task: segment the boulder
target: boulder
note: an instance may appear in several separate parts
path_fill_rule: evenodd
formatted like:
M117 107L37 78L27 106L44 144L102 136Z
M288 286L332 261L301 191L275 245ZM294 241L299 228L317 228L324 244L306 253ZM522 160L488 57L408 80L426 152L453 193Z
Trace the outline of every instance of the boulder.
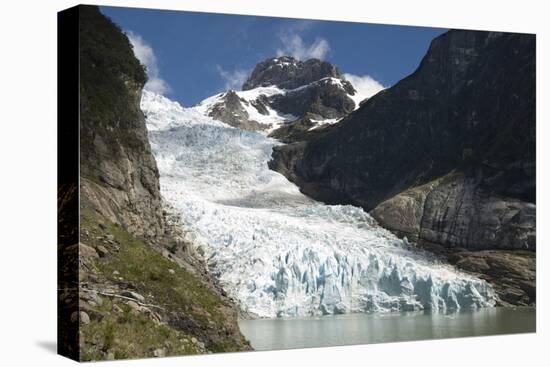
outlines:
M121 293L121 297L122 296L134 299L140 302L144 302L145 301L145 297L138 293L131 291L124 291Z
M156 357L165 357L166 355L166 349L164 348L158 348L153 351L153 356Z
M90 323L90 319L89 315L85 312L84 311L80 311L80 322L85 325L89 324Z
M94 248L83 243L79 243L78 250L79 248L79 256L86 258L99 258L99 254L97 252Z
M100 257L105 257L109 255L109 251L103 246L101 245L99 245L95 248Z

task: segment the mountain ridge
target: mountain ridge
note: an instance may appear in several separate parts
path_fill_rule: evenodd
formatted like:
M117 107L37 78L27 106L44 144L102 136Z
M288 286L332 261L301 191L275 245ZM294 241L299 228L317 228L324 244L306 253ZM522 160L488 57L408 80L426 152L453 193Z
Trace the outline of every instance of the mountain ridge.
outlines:
M297 142L275 147L270 167L296 183L306 195L328 203L358 205L368 211L380 224L426 248L459 262L473 259L467 251L518 250L536 251L535 227L535 38L531 35L453 30L435 38L416 71L393 86L375 95L328 130L309 134ZM501 292L502 298L526 304L534 302L534 263L522 267L523 273L514 284ZM491 252L484 261L494 265L472 266L475 270L501 284L505 279L496 269L508 260L497 258L505 253ZM456 253L463 257L457 261Z
M272 133L280 128L291 124L308 114L314 115L314 120L325 121L341 118L356 109L361 96L353 86L335 66L327 62L316 59L301 61L289 56L281 56L269 58L258 63L248 78L244 83L241 91L228 91L206 99L198 103L198 107L209 105L202 111L207 115L235 127Z
M535 220L533 158L534 124L529 124L518 136L520 143L508 144L515 122L510 116L500 130L495 130L495 108L476 107L477 99L492 98L495 83L505 83L510 70L517 68L529 76L531 53L528 38L506 52L506 44L517 40L518 35L469 31L450 31L434 40L416 71L393 86L368 99L359 106L321 113L314 108L327 108L334 99L323 100L319 97L336 86L345 100L350 99L341 80L325 74L305 73L322 79L292 82L293 69L288 75L281 71L265 75L261 72L282 62L292 64L288 58L271 58L260 62L246 84L246 91L231 91L208 98L195 107L202 115L238 128L257 130L286 144L274 147L269 167L283 174L298 185L302 192L315 199L332 204L353 204L367 210L382 226L443 257L447 261L495 284L503 304L532 304L534 300L534 255L528 251L535 251ZM530 98L514 107L515 94L531 95L529 77L514 85L523 92L505 90L495 94L501 98L513 98L506 108L509 116L518 115L518 108L530 112ZM514 269L521 263L519 274L504 287L502 269ZM377 183L374 187L364 186L360 178L365 172ZM502 63L498 56L504 53L512 66L498 69ZM379 155L366 162L362 149ZM232 99L233 109L219 102L228 96ZM375 128L363 122L374 117L379 120ZM290 104L295 114L281 115ZM497 65L496 78L490 75L491 65ZM366 201L350 194L349 189L356 190ZM277 84L297 87L283 90ZM522 150L522 142L527 142L528 150ZM312 90L316 100L307 99ZM519 164L513 160L516 156L523 160ZM224 122L224 114L233 120ZM511 145L517 154L509 154ZM397 138L398 144L387 144ZM383 116L398 116L388 120ZM286 106L278 105L281 98ZM360 144L352 142L368 139ZM472 103L462 101L474 98Z
M280 56L268 58L256 64L254 69L241 88L244 91L259 87L272 86L276 86L282 89L295 89L299 87L307 85L324 78L330 77L343 80L345 79L336 66L328 62L313 58L303 61L301 61L291 56ZM351 83L347 82L345 90L351 94L355 91Z

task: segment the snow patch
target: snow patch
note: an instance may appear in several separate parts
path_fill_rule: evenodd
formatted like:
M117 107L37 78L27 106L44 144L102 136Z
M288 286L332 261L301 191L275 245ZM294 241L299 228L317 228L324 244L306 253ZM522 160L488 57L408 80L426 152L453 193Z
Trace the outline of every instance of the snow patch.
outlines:
M270 86L268 87L260 87L245 91L238 91L234 92L245 102L241 102L242 107L245 109L249 116L249 120L255 121L268 127L263 133L268 134L279 127L286 123L297 119L297 117L290 114L283 114L273 109L267 104L264 105L269 115L262 115L251 102L257 102L260 97L264 96L268 98L275 95L285 94L287 91L274 86ZM218 104L223 102L224 93L220 93L204 100L194 107L195 110L205 116L208 116L214 107Z
M348 95L355 103L355 110L359 108L361 102L371 97L386 88L377 81L371 77L367 75L361 76L350 74L344 74L344 77L352 84L356 91L355 95Z
M310 131L311 131L323 126L327 125L331 125L337 123L343 119L344 118L335 118L333 119L328 119L320 120L310 119L310 121L315 123L316 124L312 127L307 130Z

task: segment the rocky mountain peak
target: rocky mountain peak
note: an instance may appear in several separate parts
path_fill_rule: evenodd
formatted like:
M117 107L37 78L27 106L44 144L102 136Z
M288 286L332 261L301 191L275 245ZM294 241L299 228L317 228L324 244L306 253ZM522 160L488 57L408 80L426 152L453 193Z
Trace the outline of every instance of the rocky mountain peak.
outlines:
M294 89L315 82L324 78L335 78L345 82L349 93L353 94L354 90L351 84L347 82L336 66L328 62L317 59L310 59L305 61L301 61L289 56L281 56L267 59L257 64L252 73L242 87L243 91L250 90L259 87L272 86L276 86L283 89Z
M248 101L242 98L233 90L229 90L222 95L218 103L214 104L208 115L209 116L217 120L222 121L232 126L247 130L263 130L267 128L267 126L263 125L252 118L248 112L246 107L250 105Z
M267 59L257 64L252 73L244 84L241 91L230 90L208 98L198 104L198 108L207 116L235 127L249 130L270 131L278 128L283 124L291 123L308 114L316 115L316 121L335 120L343 117L358 107L354 98L357 92L334 65L318 59L310 59L306 61L301 61L289 56L281 56Z

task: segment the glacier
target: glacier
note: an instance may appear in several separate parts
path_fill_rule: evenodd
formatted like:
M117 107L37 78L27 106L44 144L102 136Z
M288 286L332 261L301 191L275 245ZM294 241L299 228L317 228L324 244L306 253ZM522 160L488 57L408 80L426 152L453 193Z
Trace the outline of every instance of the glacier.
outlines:
M187 108L162 96L144 90L140 106L145 114L151 145L159 168L161 191L164 198L180 215L184 226L193 232L193 244L201 248L210 272L217 276L222 286L241 308L260 317L304 316L356 312L381 312L423 310L446 311L494 306L496 299L493 288L485 281L459 271L424 252L412 249L409 244L381 227L362 209L347 205L325 205L303 195L296 186L279 173L269 170L267 165L273 148L278 142L260 133L234 128L204 115L204 104Z

